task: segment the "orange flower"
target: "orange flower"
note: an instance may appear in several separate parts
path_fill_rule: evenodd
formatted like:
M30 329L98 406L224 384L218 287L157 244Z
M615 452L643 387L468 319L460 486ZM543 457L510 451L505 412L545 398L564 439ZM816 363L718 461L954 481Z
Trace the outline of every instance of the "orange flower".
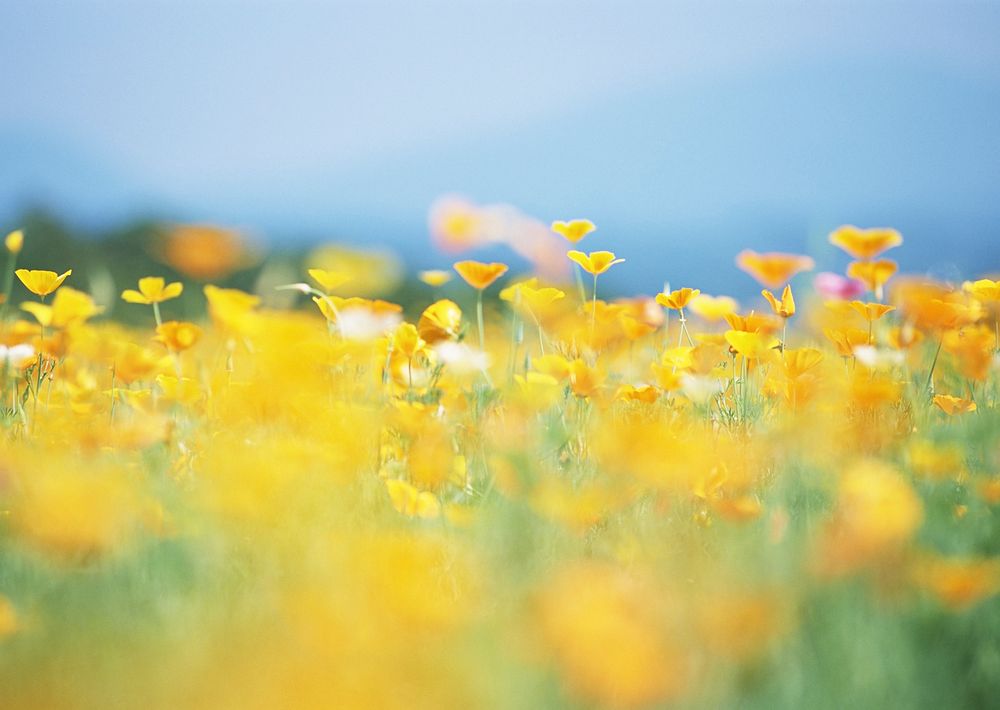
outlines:
M795 303L790 285L786 285L782 293L780 301L768 290L763 290L762 294L768 301L774 313L779 316L786 319L792 317L795 313L796 308Z
M600 251L592 252L588 255L578 251L572 250L567 253L567 257L579 265L587 272L595 276L603 273L609 269L613 265L624 262L626 260L616 258L614 253L609 251Z
M860 261L853 262L847 266L847 275L852 278L864 283L867 289L880 297L883 287L898 270L898 265L894 261L886 259L872 262Z
M162 257L166 263L184 275L200 280L211 280L223 277L243 266L247 260L247 252L242 235L237 231L210 225L191 224L174 226L167 234L162 249Z
M696 297L700 294L700 290L685 287L671 292L672 293L661 293L656 296L656 302L667 308L680 311L684 308Z
M943 411L950 416L976 411L977 405L973 401L949 395L940 394L933 397L933 403Z
M167 321L156 328L156 340L172 351L179 352L192 347L201 337L202 331L198 326L192 323L173 321Z
M852 225L844 225L833 231L829 236L830 243L839 247L856 259L867 261L877 256L888 249L902 244L903 240L899 232L890 228L876 228L862 229Z
M451 280L452 276L450 272L443 270L425 270L418 273L419 279L424 283L432 287L439 287L447 283Z
M588 234L596 230L596 226L589 220L583 219L578 219L567 222L563 221L554 221L551 226L552 231L562 236L568 241L572 243L577 243Z
M813 269L815 265L814 259L806 256L784 253L758 253L751 250L744 250L737 255L736 262L739 268L749 274L764 286L771 288L779 288L787 283L797 273Z
M486 289L508 270L508 266L502 263L486 263L470 260L456 262L453 267L469 285L478 290Z
M890 306L878 303L867 303L856 300L850 302L850 307L858 313L869 322L877 321L889 312L895 310L895 306Z

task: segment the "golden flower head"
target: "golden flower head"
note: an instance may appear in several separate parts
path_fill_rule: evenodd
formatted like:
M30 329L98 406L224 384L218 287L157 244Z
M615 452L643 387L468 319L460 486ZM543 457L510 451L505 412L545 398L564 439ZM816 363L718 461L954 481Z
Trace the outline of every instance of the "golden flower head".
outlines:
M202 333L201 328L192 323L173 321L168 321L163 323L156 328L156 340L164 345L169 351L178 352L191 348L200 338Z
M434 270L428 270L420 271L418 276L421 281L431 287L439 287L449 282L452 278L452 274L445 270L436 269Z
M656 302L667 308L679 311L684 308L695 298L701 294L700 290L685 287L668 293L661 293L656 296Z
M626 260L617 258L613 252L607 251L599 251L591 252L589 255L579 251L573 250L566 253L568 258L578 264L587 272L595 276L604 273L612 266L619 263L623 263Z
M841 248L855 259L862 260L870 260L891 248L902 244L903 239L899 232L890 228L874 228L864 229L851 225L844 225L833 231L829 236L830 243Z
M788 283L792 277L801 272L813 269L815 265L814 260L807 256L779 252L763 253L758 253L751 250L744 250L737 255L736 262L739 268L749 274L764 286L773 289L780 288Z
M554 221L551 225L551 230L565 238L568 241L574 244L578 242L588 234L596 230L596 226L590 220L582 219L576 219L569 221Z
M796 306L790 285L786 285L782 293L780 301L768 290L762 290L762 294L769 303L775 315L786 319L791 317L795 314Z
M160 303L180 296L183 291L183 284L177 281L166 285L164 277L145 277L138 280L138 291L129 289L122 292L121 298L129 303L150 305Z
M54 271L18 269L15 273L19 279L29 291L39 296L46 296L54 292L64 282L66 278L72 274L72 269L68 270L58 276Z
M9 253L13 254L17 254L22 250L24 239L24 234L22 230L15 230L7 235L4 242L5 246Z
M478 290L483 290L487 288L499 278L508 271L508 266L499 262L486 263L470 260L455 262L454 268L469 285Z

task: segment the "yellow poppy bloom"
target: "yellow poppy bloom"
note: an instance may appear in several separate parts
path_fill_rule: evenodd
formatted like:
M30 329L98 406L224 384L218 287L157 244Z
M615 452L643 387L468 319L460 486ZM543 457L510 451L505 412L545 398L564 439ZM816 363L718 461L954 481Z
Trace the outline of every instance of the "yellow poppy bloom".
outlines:
M165 279L161 277L147 277L139 279L138 291L130 289L123 291L121 298L129 303L150 305L160 303L180 296L183 291L183 284L179 282L165 284Z
M487 288L499 278L508 271L508 266L498 262L486 263L471 260L454 263L454 268L465 281L474 288L481 291Z
M20 252L23 246L24 234L22 230L16 230L7 235L4 242L5 246L9 253L16 254Z
M72 269L68 270L58 276L54 271L18 269L15 273L19 279L28 290L37 295L44 297L54 292L64 282L66 278L72 274Z
M856 259L865 261L870 260L891 248L902 244L903 239L899 232L890 228L874 228L864 229L851 225L844 225L833 231L829 236L829 242L842 249Z
M670 293L661 293L656 296L656 302L662 306L671 309L679 311L684 308L696 297L701 293L698 289L684 288L675 290Z
M977 407L976 402L951 395L939 394L933 397L933 403L944 412L950 416L976 411Z
M590 220L582 219L567 221L554 221L551 225L551 230L565 238L568 242L577 243L588 234L596 230L596 226Z
M200 338L202 333L201 328L192 323L173 321L167 321L156 328L156 340L173 352L180 352L193 346Z
M419 272L418 277L424 283L432 287L439 287L449 282L452 278L452 274L444 270L425 270Z
M595 276L604 273L612 266L619 263L623 263L626 260L616 258L614 253L609 251L599 251L591 252L589 255L579 251L573 250L567 253L568 258L578 264L587 272Z
M309 276L320 285L325 292L329 294L335 289L342 285L350 280L349 275L329 270L317 268L312 268L308 270Z
M882 288L895 273L898 269L898 265L892 260L885 259L876 261L856 261L848 265L847 272L848 276L864 283L869 291L880 294Z
M420 337L429 344L434 344L442 341L456 339L460 332L462 320L462 311L452 300L442 299L428 306L423 312L417 325L417 329Z
M896 307L878 303L867 303L856 300L850 302L850 307L870 322L880 320L884 315L896 309Z
M713 296L701 293L692 298L690 304L690 310L695 314L707 321L714 322L721 320L727 315L735 313L739 307L737 302L733 298L726 296Z
M964 282L963 289L977 299L985 303L993 303L1000 302L1000 281L996 281L988 279L981 279L974 282Z
M792 317L795 313L796 307L792 292L790 285L786 285L782 293L780 301L768 290L762 290L762 294L768 301L775 315L786 319Z
M744 250L737 255L736 262L740 269L749 274L764 286L770 288L779 288L788 283L795 274L813 269L815 265L814 260L807 256L777 252L765 253L758 253L751 250Z

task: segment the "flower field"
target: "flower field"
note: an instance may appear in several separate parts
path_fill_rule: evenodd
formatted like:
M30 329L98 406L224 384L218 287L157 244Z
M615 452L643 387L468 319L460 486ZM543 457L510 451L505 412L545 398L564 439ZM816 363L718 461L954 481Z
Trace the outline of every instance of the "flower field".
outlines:
M601 277L642 254L620 253L587 219L553 223L542 238L507 242L535 271L516 278L507 264L442 258L441 270L420 272L403 304L379 299L378 276L366 259L336 249L259 288L234 288L229 278L256 258L234 232L196 225L174 227L156 252L162 268L113 286L114 304L96 298L54 249L43 269L19 268L31 230L6 236L0 346L0 708L926 708L992 706L1000 696L1000 283L987 277L952 284L900 273L892 255L906 246L895 229L839 227L828 242L851 260L844 273L819 272L810 256L743 250L716 265L758 288L744 303L681 283L644 296L613 294ZM438 244L455 251L477 246L487 221L481 211L447 208L436 216Z

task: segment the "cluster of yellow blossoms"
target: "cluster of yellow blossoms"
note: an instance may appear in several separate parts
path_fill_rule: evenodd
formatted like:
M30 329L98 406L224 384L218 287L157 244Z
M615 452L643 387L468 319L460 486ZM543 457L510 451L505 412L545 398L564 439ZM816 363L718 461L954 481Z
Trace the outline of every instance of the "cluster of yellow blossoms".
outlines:
M902 276L882 253L903 243L897 231L845 226L829 238L854 259L844 274L819 274L801 309L790 282L816 265L805 255L743 251L736 264L765 288L749 306L685 286L648 297L603 299L598 278L624 260L609 251L568 251L576 282L507 281L505 264L459 261L453 269L421 272L426 301L403 305L352 294L352 269L309 268L308 281L278 287L308 309L264 308L260 294L203 284L206 321L169 319L185 284L150 275L120 294L127 308L151 308L150 329L131 329L99 317L107 307L73 286L73 272L14 269L24 234L7 236L8 270L31 296L17 311L4 301L0 337L0 699L2 707L347 708L750 706L938 706L996 696L1000 675L995 648L1000 619L990 598L1000 590L1000 330L1000 282L987 279L955 285ZM236 268L229 232L191 226L171 246L204 284ZM592 222L554 222L553 231L575 245L596 230ZM931 680L955 667L970 668L962 693Z

